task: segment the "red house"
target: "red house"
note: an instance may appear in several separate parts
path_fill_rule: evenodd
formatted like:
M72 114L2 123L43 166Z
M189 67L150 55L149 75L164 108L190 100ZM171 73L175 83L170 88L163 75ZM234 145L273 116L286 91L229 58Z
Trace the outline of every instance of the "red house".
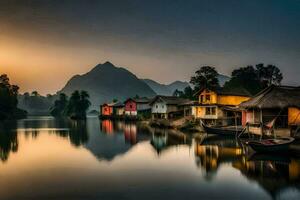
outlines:
M101 114L103 116L111 116L113 113L113 105L111 104L105 104L107 103L104 104L100 106Z
M125 115L130 116L136 116L140 113L142 112L146 112L151 110L151 108L149 104L151 100L145 97L143 98L130 98L125 101Z

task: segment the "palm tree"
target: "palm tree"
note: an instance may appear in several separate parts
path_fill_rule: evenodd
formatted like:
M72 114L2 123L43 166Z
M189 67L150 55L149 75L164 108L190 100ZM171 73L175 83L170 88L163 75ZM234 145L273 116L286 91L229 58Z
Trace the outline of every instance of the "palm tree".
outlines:
M51 109L51 115L55 117L61 117L65 115L66 114L66 110L68 103L68 98L66 94L62 93L61 94L60 92L59 99L54 102L54 106Z
M71 117L73 119L85 119L86 117L86 113L89 108L91 104L89 100L89 95L86 91L82 91L80 92L77 90L73 92L70 98L67 108L67 115Z
M81 91L80 96L80 107L81 115L84 117L86 117L86 113L90 106L91 106L91 102L89 101L89 97L90 97L87 91Z

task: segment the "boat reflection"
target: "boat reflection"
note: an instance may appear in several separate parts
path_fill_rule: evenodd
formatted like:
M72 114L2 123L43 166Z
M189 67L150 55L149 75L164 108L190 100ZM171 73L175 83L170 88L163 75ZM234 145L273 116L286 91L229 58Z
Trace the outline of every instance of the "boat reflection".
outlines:
M196 164L205 171L205 178L212 179L217 173L220 166L225 163L229 164L234 168L240 171L243 176L250 180L254 181L267 191L271 198L275 199L288 189L295 189L300 190L300 159L289 155L254 154L249 156L241 145L233 139L220 138L216 136L205 140L196 142L195 146Z

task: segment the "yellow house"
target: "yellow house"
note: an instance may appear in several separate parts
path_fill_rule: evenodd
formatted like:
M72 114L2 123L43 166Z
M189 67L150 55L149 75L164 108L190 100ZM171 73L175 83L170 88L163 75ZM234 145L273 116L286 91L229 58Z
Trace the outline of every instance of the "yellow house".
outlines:
M202 89L196 94L198 97L198 102L192 106L192 115L197 119L201 119L206 122L216 124L219 122L224 125L229 124L221 121L221 119L227 119L231 117L234 117L237 106L241 103L250 99L250 94L246 91L242 89L239 91L226 91L223 89L210 90L208 89Z

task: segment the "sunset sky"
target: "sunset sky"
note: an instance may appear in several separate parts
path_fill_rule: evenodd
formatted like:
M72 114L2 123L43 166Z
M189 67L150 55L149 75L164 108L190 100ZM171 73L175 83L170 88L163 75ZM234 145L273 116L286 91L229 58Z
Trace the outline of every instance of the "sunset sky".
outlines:
M83 74L99 63L109 61L116 65L125 67L141 78L150 78L163 83L168 83L175 80L187 80L199 66L206 65L215 66L219 72L228 75L235 68L257 63L274 64L280 67L284 75L284 84L300 85L300 0L188 0L151 0L147 1L135 0L0 0L0 73L8 73L12 82L21 86L21 92L36 90L43 94L54 93L63 87L67 80L76 74Z

